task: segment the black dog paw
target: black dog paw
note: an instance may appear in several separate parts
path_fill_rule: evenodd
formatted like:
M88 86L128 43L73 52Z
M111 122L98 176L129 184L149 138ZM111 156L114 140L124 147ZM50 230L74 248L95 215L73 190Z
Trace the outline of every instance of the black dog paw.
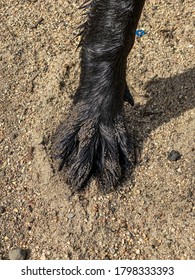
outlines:
M123 176L124 172L134 166L134 150L133 143L131 142L124 123L122 114L117 116L111 121L102 120L98 117L86 114L87 110L81 110L76 106L75 106L68 121L68 126L64 125L60 130L60 135L61 139L58 145L58 157L60 161L59 170L65 171L68 184L69 184L76 190L82 189L87 183L92 176L96 176L99 184L103 189L109 189L116 186Z

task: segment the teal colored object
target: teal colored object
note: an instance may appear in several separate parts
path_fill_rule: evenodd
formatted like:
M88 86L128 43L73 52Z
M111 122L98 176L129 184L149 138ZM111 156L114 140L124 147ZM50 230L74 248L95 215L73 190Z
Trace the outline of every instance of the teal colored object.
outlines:
M141 37L145 35L147 33L143 30L139 29L135 31L137 32L135 33L137 37Z

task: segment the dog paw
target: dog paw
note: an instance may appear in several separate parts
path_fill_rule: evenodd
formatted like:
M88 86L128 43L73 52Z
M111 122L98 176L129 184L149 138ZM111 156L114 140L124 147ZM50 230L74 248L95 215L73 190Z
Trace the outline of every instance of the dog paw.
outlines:
M58 145L58 157L60 161L59 170L65 171L68 184L69 184L76 190L82 189L87 183L92 176L96 177L99 184L104 188L114 188L123 176L123 172L131 168L134 164L134 148L133 143L130 139L125 126L122 113L111 120L102 120L99 115L92 115L84 108L75 106L68 120L62 126L59 130L60 138Z

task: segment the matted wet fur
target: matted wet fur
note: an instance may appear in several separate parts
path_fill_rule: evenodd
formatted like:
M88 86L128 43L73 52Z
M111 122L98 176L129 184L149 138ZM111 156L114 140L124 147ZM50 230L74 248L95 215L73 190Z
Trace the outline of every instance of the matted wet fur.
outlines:
M100 185L104 188L108 188L115 187L121 178L124 171L130 169L134 164L134 152L133 143L130 139L124 122L123 107L124 100L127 100L133 106L133 99L126 84L126 67L127 57L134 43L136 29L145 0L95 0L86 2L80 7L87 10L87 20L81 27L81 66L80 83L74 97L73 106L69 115L64 124L60 128L58 132L58 158L60 158L60 164L59 169L66 172L68 183L76 189L80 189L84 187L92 175L96 176Z

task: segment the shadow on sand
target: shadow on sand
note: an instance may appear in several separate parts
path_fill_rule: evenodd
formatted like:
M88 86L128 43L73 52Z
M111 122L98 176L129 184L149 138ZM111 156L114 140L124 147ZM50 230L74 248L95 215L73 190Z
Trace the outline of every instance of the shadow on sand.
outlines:
M172 119L178 117L187 111L195 107L195 68L190 68L184 72L175 76L167 78L155 78L148 82L145 86L145 96L144 96L147 100L146 104L144 105L137 104L133 109L129 107L126 110L126 120L128 124L129 131L133 129L135 136L136 141L138 144L141 152L143 146L143 142L149 135L152 131L156 129L163 124L168 122Z

